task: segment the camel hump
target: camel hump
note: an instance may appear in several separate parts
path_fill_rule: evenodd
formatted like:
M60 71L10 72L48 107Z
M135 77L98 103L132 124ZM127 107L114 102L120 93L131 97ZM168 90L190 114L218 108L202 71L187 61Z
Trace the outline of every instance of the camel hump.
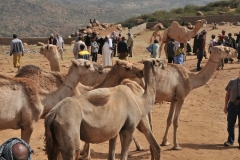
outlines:
M136 82L128 79L124 79L121 83L121 85L125 85L129 87L135 95L140 96L144 93L144 89Z
M90 103L95 106L101 106L105 105L109 101L111 93L110 89L106 88L100 88L98 89L97 89L87 92L84 96L85 99Z
M170 28L175 28L173 29L178 28L180 27L180 26L178 22L177 21L173 21L170 26Z

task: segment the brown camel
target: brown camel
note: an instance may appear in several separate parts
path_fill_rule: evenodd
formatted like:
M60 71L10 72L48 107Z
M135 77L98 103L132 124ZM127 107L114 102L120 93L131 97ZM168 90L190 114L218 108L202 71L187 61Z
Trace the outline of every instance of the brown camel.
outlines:
M48 92L41 89L35 82L30 79L26 78L8 78L0 75L0 99L2 105L0 111L0 130L7 129L21 129L21 138L29 143L32 132L35 124L39 119L44 117L58 102L65 98L73 95L73 90L79 82L79 78L87 75L93 72L96 73L96 69L97 67L87 60L73 60L67 76L65 82L56 91ZM8 98L13 97L15 98Z
M167 48L166 45L168 44L169 40L173 38L176 41L180 41L178 42L184 43L185 51L186 53L187 41L190 39L196 36L197 33L203 25L207 23L208 22L204 19L203 19L201 20L196 21L195 26L193 30L190 30L183 26L180 26L178 22L174 21L172 23L168 28L164 31L161 45L160 46L160 57L161 55L162 47L163 47L165 43L165 49ZM167 54L166 50L165 51Z
M153 28L156 28L156 31L153 32L151 38L150 39L150 43L152 43L152 39L154 38L154 40L157 40L157 37L159 37L159 43L160 43L162 39L162 35L161 32L160 32L163 27L162 25L158 24Z
M163 140L162 145L169 145L168 138L168 131L173 119L174 133L174 145L173 149L177 150L182 148L178 145L177 138L177 132L179 115L185 98L193 89L200 87L206 84L216 70L220 61L225 58L232 56L237 56L237 51L229 47L221 46L215 46L211 55L206 65L200 72L196 74L191 72L183 66L174 64L169 64L165 70L161 70L157 73L156 78L158 82L156 90L156 102L160 102L165 101L171 102L169 114L167 120L167 125L165 133ZM172 117L174 113L174 118Z
M150 59L144 61L144 69L145 91L141 96L135 95L129 87L122 85L117 86L113 88L102 88L93 90L79 97L70 97L66 98L55 106L46 117L45 120L46 151L49 159L53 160L57 160L57 155L61 152L63 159L68 160L79 159L80 147L80 139L90 143L99 143L110 140L109 149L109 154L108 159L115 160L115 153L114 155L117 135L120 134L122 148L121 155L121 160L125 160L127 159L129 147L133 137L133 132L138 125L139 130L144 133L153 150L155 159L160 160L160 148L156 143L156 141L152 134L147 118L143 119L150 111L154 104L155 96L156 92L155 88L156 84L155 75L160 69L164 68L164 61L161 59Z
M61 72L60 71L59 59L59 55L58 51L57 46L53 45L49 44L51 45L46 45L45 47L45 45L40 48L40 54L44 55L48 60L50 64L51 71Z

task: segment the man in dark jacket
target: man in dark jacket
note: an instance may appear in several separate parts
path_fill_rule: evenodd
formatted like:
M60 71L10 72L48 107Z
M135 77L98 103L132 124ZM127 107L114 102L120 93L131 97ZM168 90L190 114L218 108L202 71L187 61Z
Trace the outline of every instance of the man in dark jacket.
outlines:
M123 38L122 36L122 40L123 41L119 42L118 47L119 59L126 60L128 60L126 58L128 54L127 51L128 53L128 47L127 43L124 36Z
M174 53L176 52L176 48L175 44L174 39L170 39L172 40L168 43L167 49L168 57L168 63L174 63Z
M205 52L206 40L206 33L208 32L204 31L203 31L201 35L199 36L198 40L199 44L197 50L197 56L198 60L197 65L197 71L200 71L202 68L200 66L202 59L205 54L206 50Z

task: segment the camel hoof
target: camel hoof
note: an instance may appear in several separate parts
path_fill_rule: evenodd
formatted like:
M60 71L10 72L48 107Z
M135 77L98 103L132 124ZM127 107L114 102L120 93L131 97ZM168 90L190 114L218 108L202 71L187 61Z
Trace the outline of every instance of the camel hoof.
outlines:
M174 147L171 149L176 150L182 150L183 148L179 146L175 146L177 147Z
M80 153L80 155L84 155L85 154L85 150L82 150Z
M161 146L169 146L170 144L168 141L167 142L163 142L162 141Z
M79 160L91 160L91 156L84 155L80 157Z
M145 149L143 148L140 146L141 147L137 147L136 150L137 151L143 151Z

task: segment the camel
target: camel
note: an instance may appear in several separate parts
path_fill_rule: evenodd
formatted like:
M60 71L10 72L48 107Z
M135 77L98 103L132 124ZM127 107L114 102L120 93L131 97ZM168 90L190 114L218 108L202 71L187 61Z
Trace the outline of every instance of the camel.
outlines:
M155 27L153 28L157 28L156 31L154 31L150 39L150 43L152 43L152 39L153 37L155 41L157 38L158 36L159 38L159 44L162 40L162 36L161 31L160 33L162 26L163 28L163 26L159 24Z
M165 50L166 54L167 54L166 47L167 49L166 45L168 44L169 40L173 38L175 41L179 41L180 43L184 43L184 48L186 53L187 41L190 39L196 36L196 35L202 26L208 22L204 19L201 20L196 21L195 26L193 30L190 30L183 26L180 26L178 22L177 21L173 21L171 25L164 31L162 41L160 47L160 57L161 55L162 47L163 47L165 43ZM167 57L167 55L165 56Z
M129 63L127 61L117 60L115 65L110 68L111 69L110 71L108 66L107 71L105 71L106 75L104 75L100 78L105 77L104 81L96 86L92 87L85 86L80 83L77 84L76 90L74 93L75 97L77 95L81 95L91 90L98 88L110 87L114 87L120 84L120 82L126 78L129 78L137 82L142 86L140 87L144 87L144 85L142 79L142 69L140 69ZM63 83L65 75L63 74L43 71L38 67L32 65L28 65L22 67L16 77L21 77L30 78L37 82L40 86L42 88L46 90L51 90L59 86ZM83 158L86 159L90 159L90 146L91 145L88 144L84 145L84 149L81 154L84 154ZM85 78L80 78L79 82L86 81L87 77L92 79L97 75L95 72L94 74L90 74L83 77ZM143 150L142 148L135 138L134 137L134 141L137 149L139 151ZM101 75L103 74L98 74Z
M45 45L40 48L40 54L44 55L48 60L50 64L51 71L61 72L60 71L59 56L58 50L57 47L58 46L52 45L51 44L46 46Z
M147 118L143 119L150 111L154 104L156 92L156 86L155 73L159 72L159 70L165 68L164 60L160 59L149 59L144 61L144 71L145 89L144 93L139 96L133 93L129 87L124 85L120 85L113 88L101 88L90 91L80 97L70 97L66 98L56 105L48 114L45 119L45 132L46 152L49 158L47 159L56 160L59 153L61 153L64 160L68 160L79 159L80 153L80 139L86 142L93 143L99 143L110 140L109 147L109 154L108 159L115 160L115 146L118 133L120 134L122 148L121 153L121 160L127 160L129 147L133 137L133 133L136 127L145 135L152 148L154 159L159 160L160 158L160 148L152 134Z
M79 82L80 82L77 87L78 92L77 90L78 95L84 94L85 93L93 89L100 88L109 87L113 87L120 84L121 81L126 78L133 80L140 84L143 88L144 87L144 83L141 78L142 78L142 69L137 67L134 65L125 61L121 60L117 60L115 65L111 67L107 67L103 68L96 65L98 68L95 69L99 71L99 74L93 73L94 74L89 74L83 77L80 77ZM54 89L56 89L61 86L65 79L66 75L67 74L61 73L57 73L44 71L39 68L39 67L32 65L28 65L21 67L19 71L15 76L16 77L20 77L29 78L35 81L42 89L51 91ZM93 84L95 86L91 87L85 86L85 84L89 84L89 85ZM91 79L97 79L98 77L98 81L96 80L92 80L91 82ZM89 83L85 81L90 81L90 83ZM96 62L91 62L94 63Z
M35 124L39 119L44 117L58 102L67 97L72 96L74 89L79 82L79 78L87 75L94 72L96 74L96 65L86 60L81 59L77 60L73 60L67 76L65 82L57 90L50 92L41 89L35 82L28 78L8 78L4 76L0 76L0 97L2 105L0 109L0 130L7 129L21 129L21 138L28 143L29 143L32 132ZM8 98L13 97L15 98Z
M168 141L168 131L173 119L174 135L174 145L173 149L177 150L182 149L178 144L177 139L177 132L179 115L183 104L184 100L191 91L206 84L216 70L220 61L228 57L237 55L237 51L233 48L222 46L214 46L212 54L210 56L208 61L205 66L200 72L196 74L191 72L183 66L176 64L168 64L168 66L165 70L161 70L156 74L156 78L158 82L156 90L156 102L160 102L165 101L171 102L170 108L167 120L167 125L165 133L163 138L162 145L166 146L171 144ZM174 118L172 117L174 112Z

